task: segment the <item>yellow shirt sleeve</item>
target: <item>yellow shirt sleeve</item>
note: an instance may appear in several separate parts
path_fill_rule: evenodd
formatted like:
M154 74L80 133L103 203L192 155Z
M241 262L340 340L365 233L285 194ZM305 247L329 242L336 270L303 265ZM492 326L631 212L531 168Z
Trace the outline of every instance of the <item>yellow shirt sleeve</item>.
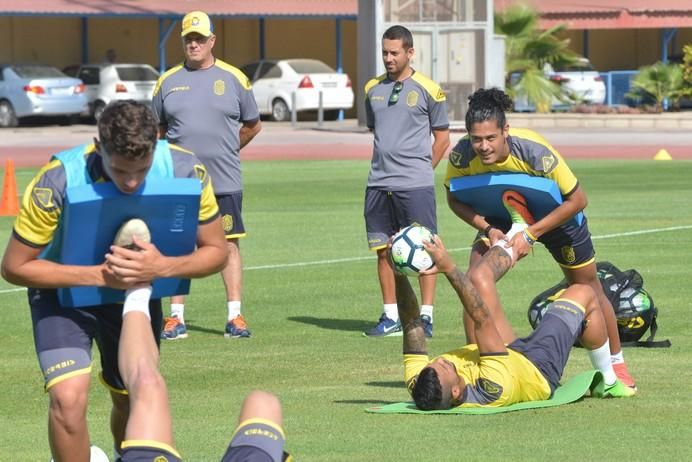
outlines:
M411 394L416 382L418 375L422 369L426 367L429 362L429 358L427 355L419 354L404 354L405 383L407 388L410 394Z

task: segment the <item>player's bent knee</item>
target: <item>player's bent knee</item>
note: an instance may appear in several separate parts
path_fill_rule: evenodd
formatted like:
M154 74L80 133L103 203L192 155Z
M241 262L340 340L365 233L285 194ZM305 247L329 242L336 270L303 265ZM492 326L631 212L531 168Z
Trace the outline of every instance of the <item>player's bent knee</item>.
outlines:
M127 386L132 394L136 394L138 398L144 398L144 396L155 396L160 393L166 392L166 384L164 379L160 373L156 368L150 367L147 363L143 362L138 365L135 373L131 378L132 382Z
M282 420L281 411L281 405L279 400L274 394L258 390L254 390L246 398L243 404L243 408L241 414L241 420L245 420L249 418L262 418L270 420L280 425Z
M491 270L487 264L482 263L473 266L468 270L467 276L471 281L477 290L481 291L487 288L492 284L494 285L494 276Z
M83 426L85 422L88 400L88 388L84 389L76 387L64 386L60 387L56 386L50 389L50 413L53 419L61 425L66 431L71 433L78 427Z

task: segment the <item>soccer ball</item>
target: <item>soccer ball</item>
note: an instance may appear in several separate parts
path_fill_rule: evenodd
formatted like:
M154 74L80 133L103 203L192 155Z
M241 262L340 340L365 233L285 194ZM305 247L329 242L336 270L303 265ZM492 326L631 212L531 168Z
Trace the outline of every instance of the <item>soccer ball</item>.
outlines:
M90 449L90 462L109 462L109 458L103 450L93 444ZM50 462L54 462L55 461L51 458Z
M562 288L555 293L547 297L543 297L543 293L533 299L528 311L528 319L531 326L534 330L538 327L550 304L560 297L566 289Z
M620 293L618 306L614 307L618 325L619 334L622 341L635 341L640 339L649 327L655 314L655 310L653 300L649 294L642 288L626 288Z
M550 300L541 300L532 304L528 311L528 319L531 327L535 330L540 323L544 315L547 310L548 306L551 302Z
M419 272L431 268L434 264L430 256L422 245L423 241L430 241L433 235L431 231L424 227L419 225L411 225L399 231L392 239L391 254L391 259L395 269L401 273L410 276L417 276Z

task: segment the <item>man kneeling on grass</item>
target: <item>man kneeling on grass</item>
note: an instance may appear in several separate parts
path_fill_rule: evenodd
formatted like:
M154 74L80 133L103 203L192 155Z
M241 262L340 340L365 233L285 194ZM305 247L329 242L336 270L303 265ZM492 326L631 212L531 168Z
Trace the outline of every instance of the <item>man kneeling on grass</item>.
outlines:
M444 273L457 294L465 310L472 320L477 342L446 353L430 361L426 350L426 340L418 311L418 303L407 276L396 274L396 291L400 317L404 331L403 345L406 385L418 408L423 410L446 409L457 406L472 407L499 407L521 402L549 399L558 386L571 349L577 337L588 351L592 366L603 374L605 385L593 391L594 395L601 397L627 397L635 395L635 391L623 385L616 377L610 360L609 345L604 321L593 290L586 284L572 284L560 298L551 304L538 327L530 336L504 344L482 298L483 291L495 290L495 282L507 272L513 263L512 248L505 249L502 244L493 246L484 256L480 264L472 270L486 285L479 290L464 273L459 270L447 252L439 236L435 236L424 244L436 265L429 271Z

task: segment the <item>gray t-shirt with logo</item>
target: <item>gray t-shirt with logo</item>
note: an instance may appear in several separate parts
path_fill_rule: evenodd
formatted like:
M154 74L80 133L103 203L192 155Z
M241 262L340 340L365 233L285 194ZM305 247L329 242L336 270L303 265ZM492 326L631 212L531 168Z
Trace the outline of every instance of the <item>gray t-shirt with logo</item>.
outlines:
M170 142L195 153L205 165L212 179L215 194L222 195L242 191L242 182L239 151L240 147L239 132L241 124L258 120L259 114L250 83L246 76L238 69L216 58L214 65L206 69L192 70L181 64L171 69L162 75L157 83L153 98L153 108L161 124L167 126L166 139Z
M402 191L434 186L434 177L432 165L432 148L431 131L448 129L449 125L445 95L439 85L416 71L410 77L402 81L403 85L395 100L392 96L396 82L383 75L369 81L365 86L366 102L367 126L374 131L374 147L370 171L367 186L392 191Z

